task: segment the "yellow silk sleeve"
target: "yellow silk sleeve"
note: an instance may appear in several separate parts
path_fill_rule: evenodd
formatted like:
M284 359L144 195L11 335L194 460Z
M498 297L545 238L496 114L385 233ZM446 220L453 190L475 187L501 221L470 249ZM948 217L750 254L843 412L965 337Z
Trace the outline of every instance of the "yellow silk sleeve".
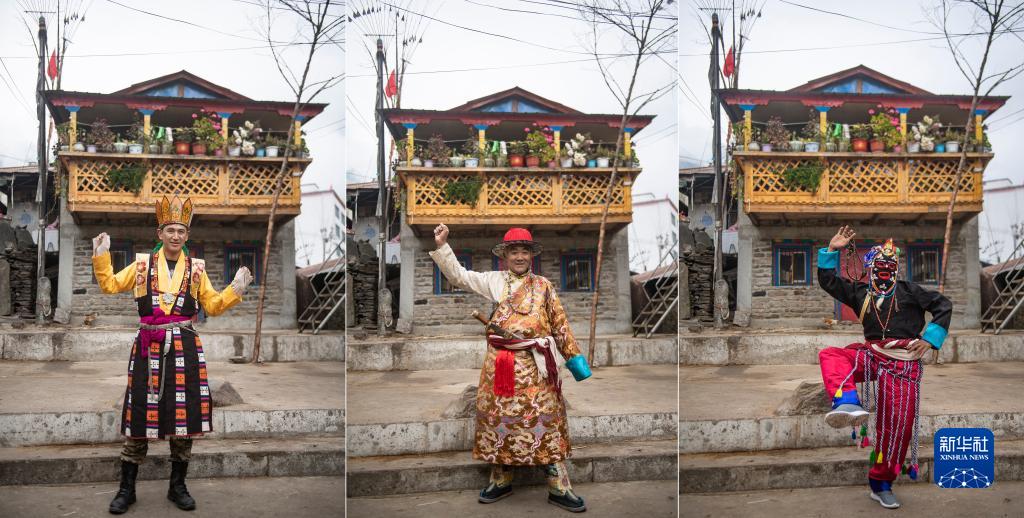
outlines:
M109 252L103 254L92 258L94 273L98 284L102 292L110 294L119 293L131 290L134 286L135 276L135 262L131 263L119 272L114 273Z
M239 303L242 299L230 285L220 292L216 291L204 270L201 275L198 295L201 306L209 316L216 316L222 314L223 312Z

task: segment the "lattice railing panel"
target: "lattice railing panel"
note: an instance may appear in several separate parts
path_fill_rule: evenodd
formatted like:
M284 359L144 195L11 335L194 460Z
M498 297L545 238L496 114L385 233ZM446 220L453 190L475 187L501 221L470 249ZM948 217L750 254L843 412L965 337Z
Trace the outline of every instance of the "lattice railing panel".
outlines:
M922 194L945 194L953 192L957 170L958 160L944 160L920 161L914 160L910 164L908 187L909 192L912 196ZM965 165L966 169L960 183L960 193L969 192L974 192L976 188L974 176L971 171L972 164L969 162Z
M818 163L818 160L811 158L801 159L759 159L744 161L744 168L746 173L751 175L753 193L768 193L784 195L802 195L813 194L798 188L792 189L786 186L782 176L784 172L792 168Z
M858 201L869 202L876 201L880 198L898 197L899 183L898 179L900 162L888 160L833 159L829 161L829 189L830 197L846 194L861 195L864 196L847 196L842 198L851 201Z
M219 194L219 177L221 165L209 162L152 162L150 166L150 175L152 184L151 191L154 196L158 197L176 195L195 197L207 197L216 198Z
M596 206L601 208L606 200L606 195L611 175L584 175L566 174L561 176L562 204L564 210L571 211L578 209L591 210ZM621 175L616 180L611 192L611 207L620 209L624 202L624 187Z
M139 164L137 161L125 160L89 160L76 163L74 167L74 188L77 193L83 195L90 195L95 194L99 195L115 193L119 195L126 194L130 196L131 192L125 189L114 189L108 183L106 175L110 171Z
M250 197L273 198L280 170L280 165L271 163L230 163L228 171L228 177L229 193L231 197ZM295 193L290 173L285 179L281 197L285 199L291 198Z
M454 203L448 200L445 195L445 186L452 182L471 181L479 176L477 174L448 174L426 175L417 176L415 182L415 191L409 202L410 206L420 209L429 209L431 213L440 210L464 210L471 205L460 203Z
M553 207L552 175L525 174L509 174L511 175L492 176L487 179L487 208L495 207L512 208L532 207L540 209Z

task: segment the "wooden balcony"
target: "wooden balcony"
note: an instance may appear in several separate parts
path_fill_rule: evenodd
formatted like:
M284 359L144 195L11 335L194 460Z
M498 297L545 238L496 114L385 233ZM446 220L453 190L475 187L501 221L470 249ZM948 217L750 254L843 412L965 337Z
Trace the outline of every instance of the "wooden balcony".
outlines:
M927 219L944 219L950 200L960 153L823 153L788 152L735 152L733 156L743 179L743 210L756 222L769 219L816 219L837 217L876 220L880 218L917 221ZM961 180L954 215L961 219L982 212L982 177L984 169L994 155L990 154L969 153L966 171ZM819 188L813 192L784 185L783 173L792 167L820 162L824 168Z
M67 172L67 207L76 219L107 219L142 214L153 216L155 203L164 196L190 197L196 206L196 214L203 219L228 220L250 220L265 219L270 213L276 180L283 158L230 157L61 152L58 157ZM312 160L308 159L289 159L290 172L279 200L277 214L283 219L290 219L300 212L300 183L302 173ZM123 189L114 189L108 184L107 172L140 163L147 167L147 176L139 194Z
M611 168L583 168L561 169L539 168L451 168L399 167L397 171L402 185L406 223L415 228L432 227L440 223L472 227L499 226L545 226L555 228L596 228L600 222L605 197L612 173ZM620 168L611 196L607 222L611 228L619 228L629 223L632 217L631 185L641 170L637 168ZM472 204L450 201L446 195L445 186L451 182L470 181L479 179L481 186L476 202Z

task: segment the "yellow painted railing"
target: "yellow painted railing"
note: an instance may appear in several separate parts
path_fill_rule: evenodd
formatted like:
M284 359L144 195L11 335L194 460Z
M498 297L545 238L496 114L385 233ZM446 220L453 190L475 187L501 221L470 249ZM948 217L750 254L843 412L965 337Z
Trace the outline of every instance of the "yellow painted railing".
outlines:
M68 174L68 209L72 212L120 212L149 213L153 211L154 203L164 196L190 197L196 205L198 214L238 215L269 214L282 158L229 157L61 152L59 157ZM278 212L283 215L298 214L301 201L300 183L302 174L311 161L310 159L289 159L289 169L279 201ZM107 172L139 164L147 168L145 181L139 194L123 189L114 189L108 183Z
M875 209L904 213L933 211L939 205L944 212L950 200L960 155L956 153L828 153L735 152L734 158L742 176L744 206L747 213L766 212L869 212ZM980 212L982 201L982 173L993 155L970 153L957 197L956 210L962 212ZM787 186L783 175L789 168L819 163L824 167L820 185L815 192Z
M612 172L610 168L549 169L545 168L445 168L401 167L397 171L402 182L407 223L411 225L425 225L443 222L457 224L500 224L565 225L595 223L599 222ZM631 184L641 170L621 168L611 193L608 222L627 223L631 220ZM474 203L464 203L450 199L446 192L446 185L461 182L480 184L480 191Z

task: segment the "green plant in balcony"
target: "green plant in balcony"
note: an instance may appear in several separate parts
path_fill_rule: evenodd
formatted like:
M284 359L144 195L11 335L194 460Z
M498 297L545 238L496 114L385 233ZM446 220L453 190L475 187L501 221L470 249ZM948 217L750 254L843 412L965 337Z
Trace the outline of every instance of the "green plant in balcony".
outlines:
M820 142L823 138L822 136L818 112L812 108L808 115L808 120L802 128L801 131L801 136L805 141L816 142Z
M538 157L542 163L546 163L555 159L555 151L552 144L548 139L549 137L540 130L535 130L528 133L526 142L530 155Z
M474 176L463 179L450 181L443 187L444 199L450 203L472 205L476 203L483 185L482 179Z
M824 166L819 162L805 163L787 169L782 173L783 183L789 189L798 189L810 192L816 192L820 184L824 170Z
M447 166L452 153L452 150L446 146L442 135L436 134L429 138L425 152L425 158L434 161L435 166Z
M101 152L109 152L117 138L115 134L110 128L105 119L97 119L92 123L90 131L88 135L90 144L95 145Z
M106 180L109 187L113 190L118 190L129 191L137 195L139 194L144 183L147 172L147 167L141 163L136 163L118 168L111 168L105 174Z
M872 127L868 124L852 124L850 127L851 138L855 139L859 139L870 140L873 134L872 131Z
M523 141L514 141L507 143L507 151L509 155L520 155L525 156L529 151L529 146L527 142Z
M764 141L771 145L776 150L783 150L788 143L790 135L786 129L780 117L771 117L768 122L762 137Z

